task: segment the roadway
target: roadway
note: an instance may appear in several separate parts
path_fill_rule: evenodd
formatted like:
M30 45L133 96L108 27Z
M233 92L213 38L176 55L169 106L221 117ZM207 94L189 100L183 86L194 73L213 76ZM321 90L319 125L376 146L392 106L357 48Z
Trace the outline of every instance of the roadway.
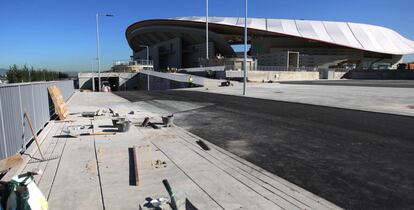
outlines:
M144 106L150 105L168 113L175 113L176 124L201 137L257 165L346 209L414 209L414 164L414 142L412 138L414 131L414 117L352 110L347 109L244 97L187 90L171 90L147 92L143 91L117 92L120 96Z
M284 81L279 83L282 84L293 84L314 85L326 85L347 86L353 86L374 87L382 87L403 88L414 88L414 80L314 80L310 81Z

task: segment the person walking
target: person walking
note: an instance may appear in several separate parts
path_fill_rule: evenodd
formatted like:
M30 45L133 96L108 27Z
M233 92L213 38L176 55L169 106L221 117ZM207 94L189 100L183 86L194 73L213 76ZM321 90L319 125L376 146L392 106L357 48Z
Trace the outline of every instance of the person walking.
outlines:
M191 75L190 75L188 79L188 85L189 87L193 87L193 79Z

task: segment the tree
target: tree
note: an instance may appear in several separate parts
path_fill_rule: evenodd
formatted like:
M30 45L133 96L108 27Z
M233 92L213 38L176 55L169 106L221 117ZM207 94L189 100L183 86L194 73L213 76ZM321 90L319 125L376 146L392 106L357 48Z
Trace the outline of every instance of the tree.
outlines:
M51 81L56 80L67 79L68 75L65 73L53 71L48 71L50 70L44 69L40 70L40 69L35 70L32 65L30 68L25 64L21 68L15 64L11 65L13 66L9 66L9 70L7 72L7 78L10 84L11 83L27 82L42 81Z

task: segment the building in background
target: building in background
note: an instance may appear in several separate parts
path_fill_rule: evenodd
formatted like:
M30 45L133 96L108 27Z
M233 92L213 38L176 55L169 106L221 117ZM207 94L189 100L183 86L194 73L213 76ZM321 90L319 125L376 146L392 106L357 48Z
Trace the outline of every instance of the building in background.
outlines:
M385 69L393 67L400 61L403 55L414 53L414 42L404 37L398 33L390 29L378 26L356 23L301 20L250 18L248 22L249 63L248 69L266 68L270 66L282 69L299 68L337 68L360 69ZM130 25L126 31L126 38L133 52L133 59L138 60L146 59L146 45L149 49L149 60L153 61L154 69L159 71L171 68L188 68L209 65L230 65L238 61L241 56L235 49L243 42L244 18L216 17L209 18L209 61L206 60L205 17L184 17L182 18L145 20Z

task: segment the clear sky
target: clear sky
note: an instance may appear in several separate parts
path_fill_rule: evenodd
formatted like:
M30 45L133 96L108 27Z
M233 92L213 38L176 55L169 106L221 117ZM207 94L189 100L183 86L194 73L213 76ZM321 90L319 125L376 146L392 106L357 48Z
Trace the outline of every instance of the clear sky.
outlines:
M98 12L115 14L112 18L104 17L100 18L101 40L101 57L103 69L109 69L113 60L126 59L132 54L125 38L125 29L131 24L137 21L153 18L164 18L184 16L205 16L205 0L199 0L0 0L0 68L7 68L12 64L27 64L39 68L46 68L64 71L90 71L93 64L96 69L96 49L95 14ZM379 25L391 28L414 41L414 0L271 0L249 0L249 17L282 18L324 20L358 22ZM210 16L244 16L244 0L210 0ZM406 60L414 60L414 55L409 55Z

